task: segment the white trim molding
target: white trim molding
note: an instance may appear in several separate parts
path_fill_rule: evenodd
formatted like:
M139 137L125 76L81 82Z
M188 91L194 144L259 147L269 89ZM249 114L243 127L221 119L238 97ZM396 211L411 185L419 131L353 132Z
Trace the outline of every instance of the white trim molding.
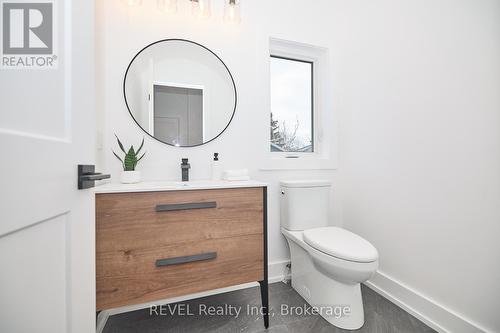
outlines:
M368 287L389 300L401 308L414 316L438 332L449 333L491 333L489 331L460 314L457 313L441 304L382 272L378 271L374 277L365 283Z

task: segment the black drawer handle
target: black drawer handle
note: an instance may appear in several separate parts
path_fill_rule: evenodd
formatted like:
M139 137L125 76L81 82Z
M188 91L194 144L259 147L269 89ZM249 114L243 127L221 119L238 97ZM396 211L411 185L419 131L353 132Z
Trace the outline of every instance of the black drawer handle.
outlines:
M209 253L205 253L187 256L176 257L172 258L162 259L156 260L156 267L162 267L166 266L182 264L187 263L199 261L203 261L207 260L214 259L217 257L217 252L207 252Z
M217 208L217 203L215 202L200 202L196 203L192 203L174 204L169 204L157 205L156 208L156 212L163 212L172 211L187 210L200 209Z

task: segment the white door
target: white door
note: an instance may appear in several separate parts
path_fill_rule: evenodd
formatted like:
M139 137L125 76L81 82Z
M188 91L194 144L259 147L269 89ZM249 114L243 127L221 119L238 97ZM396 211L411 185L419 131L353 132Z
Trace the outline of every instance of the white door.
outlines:
M0 69L0 281L0 333L43 333L88 332L95 331L94 204L92 190L77 190L77 164L94 164L95 117L94 112L94 2L90 0L81 1L55 0L53 10L54 40L58 69ZM45 36L34 30L10 31L14 42L22 43L23 39L14 33L29 33L28 40L39 47L46 47ZM9 28L30 24L35 28L41 21L40 11L34 10L23 16L30 22L12 22ZM22 9L12 14L22 18ZM44 2L37 0L24 3Z

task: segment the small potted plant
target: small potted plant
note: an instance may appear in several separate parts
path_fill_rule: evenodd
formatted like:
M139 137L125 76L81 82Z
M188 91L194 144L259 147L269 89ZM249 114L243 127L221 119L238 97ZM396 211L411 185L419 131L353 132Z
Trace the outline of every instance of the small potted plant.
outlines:
M128 152L125 150L123 145L117 135L115 134L118 144L121 150L125 155L122 159L120 156L113 151L113 153L120 161L122 163L123 171L121 174L121 182L125 184L139 183L141 180L141 172L136 170L136 167L139 161L144 157L145 153L138 157L143 147L144 143L144 137L140 146L136 152L133 145L129 148Z

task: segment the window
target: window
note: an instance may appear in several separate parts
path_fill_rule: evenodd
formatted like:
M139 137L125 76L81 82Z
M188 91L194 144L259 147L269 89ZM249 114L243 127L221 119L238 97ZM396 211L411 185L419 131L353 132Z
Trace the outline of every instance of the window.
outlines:
M266 69L262 71L261 81L266 87L267 94L263 95L266 108L262 117L259 146L266 151L261 170L331 170L336 168L336 128L337 124L334 105L336 99L332 81L333 73L331 63L332 58L328 47L275 38L270 37L268 41L268 48L262 44L265 49L265 56L259 57L260 65Z
M298 153L310 153L314 152L314 120L313 122L314 111L313 62L271 55L270 64L271 112L270 135L270 148L271 152Z

